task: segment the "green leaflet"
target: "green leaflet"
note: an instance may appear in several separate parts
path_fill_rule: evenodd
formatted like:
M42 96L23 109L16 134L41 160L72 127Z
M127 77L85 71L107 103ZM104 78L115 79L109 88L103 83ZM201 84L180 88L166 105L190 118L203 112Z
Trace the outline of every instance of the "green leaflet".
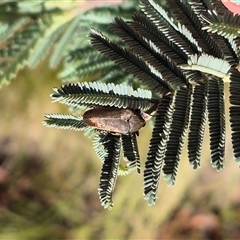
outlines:
M2 48L0 48L0 53L3 57L0 66L0 87L4 82L9 83L12 78L16 76L17 71L22 68L26 65L30 55L35 46L38 39L49 25L50 23L49 19L45 19L45 21L39 20L33 20L29 18L26 18L24 24L21 26L22 30L13 32L12 34L8 34L3 41L6 45Z
M217 33L222 36L229 39L238 37L240 34L239 24L237 25L228 24L224 23L225 24L219 23L211 23L210 25L203 28L205 30L209 32L216 33Z
M133 168L138 166L139 157L137 147L137 143L134 136L132 136L136 134L133 134L129 135L122 135L121 137L121 141L122 147L123 149L125 145L126 147L126 144L123 139L125 138L125 137L130 139L131 142L134 142L132 147L135 149L134 156L134 158L131 158L131 162L129 162L127 163L131 166L128 167L128 165L126 166L119 164L118 171L118 175L120 176L124 176L132 172ZM93 140L93 147L97 155L102 162L104 162L106 157L107 157L108 138L109 134L106 132L101 131L96 133ZM129 153L127 154L129 157L129 154L133 154L134 153ZM136 154L136 158L135 156Z
M112 196L115 186L116 183L119 164L120 158L120 136L115 135L111 135L110 133L105 136L106 140L105 141L106 155L105 155L101 174L100 178L100 182L98 190L100 201L102 206L107 209L111 210L113 206Z
M153 131L144 172L144 193L149 205L155 204L161 172L168 181L168 186L175 183L184 143L185 137L188 136L189 161L194 169L199 168L206 120L208 115L209 123L211 158L212 166L219 170L223 169L225 136L224 97L224 81L230 81L230 101L232 105L230 109L230 120L233 133L232 138L234 153L236 160L240 160L239 141L239 66L239 49L240 43L239 32L240 18L226 11L219 1L197 0L193 1L181 0L167 0L167 6L172 13L168 14L155 0L141 0L140 6L143 13L134 13L132 20L127 20L122 16L115 17L115 23L110 24L111 33L105 28L112 16L106 13L106 19L97 20L104 9L99 9L95 12L88 12L82 18L85 35L91 21L92 32L90 34L91 43L103 56L91 49L84 39L79 36L75 39L67 54L69 62L65 62L64 79L91 81L98 78L98 82L85 82L65 85L58 89L54 89L55 93L51 95L53 102L59 102L77 108L84 108L111 107L138 109L147 113L154 107L156 111ZM128 161L127 166L139 169L139 161L135 138L131 136L122 136L105 132L98 135L95 147L97 154L103 162L99 192L101 204L106 208L112 208L112 194L114 189L119 166L119 151L122 143L124 155ZM139 89L140 83L136 81L136 90L123 84L116 85L110 84L127 80L129 74L121 73L122 68L131 74L129 85L133 86L133 80L138 77L152 92ZM78 26L73 24L62 40L62 45L66 49L70 34ZM229 33L229 23L235 30L235 35ZM151 97L155 94L162 97L156 101ZM59 126L66 126L66 123L58 122ZM59 60L64 54L60 54L55 58ZM128 170L123 167L123 173Z
M125 161L127 161L127 170L128 168L130 172L136 169L139 174L140 174L141 169L140 164L140 160L137 143L136 134L137 133L132 133L134 134L125 135L121 135L123 151Z
M229 76L230 65L228 61L205 54L198 55L196 54L194 55L190 55L188 60L188 64L180 65L181 69L190 70L197 70L206 73L214 75L223 79L224 82L228 82L230 81Z
M83 121L83 117L81 116L76 116L68 114L46 114L45 116L47 119L43 121L43 125L47 126L48 127L53 127L61 129L66 129L78 131L84 131L89 129L90 127L86 125Z
M34 51L32 53L30 57L28 65L32 68L34 67L47 55L59 36L60 36L63 31L65 30L69 23L67 22L60 22L60 19L57 17L54 21L54 22L44 33L43 38L39 38Z
M229 11L224 11L224 12L223 16L220 17L218 16L213 12L209 18L206 18L205 16L204 20L206 21L207 25L203 27L203 30L205 30L208 32L212 33L216 33L221 36L226 37L224 38L231 39L236 38L240 36L240 31L239 27L240 23L240 16Z
M205 129L206 122L207 118L207 84L205 83L201 83L197 85L191 85L189 88L189 94L188 92L190 98L189 101L189 123L188 144L187 146L189 162L193 169L196 169L200 167L200 161L202 150L203 140ZM194 117L198 115L198 118Z
M75 107L80 107L84 106L88 108L92 107L105 106L109 106L113 107L122 108L139 109L143 111L150 108L153 104L151 92L147 90L138 88L137 90L133 90L133 88L129 86L122 84L117 85L111 84L106 84L98 82L94 82L86 83L87 82L73 84L63 85L60 89L54 88L55 93L51 95L54 102L58 102Z
M148 202L149 205L153 205L156 200L161 171L162 171L163 159L165 153L166 143L168 138L172 115L173 109L171 101L174 99L169 95L164 97L160 101L159 106L156 113L154 127L152 132L152 136L150 141L148 154L147 159L145 163L144 176L144 194L145 198Z
M225 133L226 135L225 127L226 123L225 122L225 117L224 94L224 84L222 80L215 77L211 78L210 76L208 83L208 104L207 102L208 112L209 130L210 138L211 160L212 165L218 172L224 168L225 150Z
M84 12L75 11L75 7L79 7L79 1L74 0L70 1L65 1L59 4L59 1L48 1L44 0L33 2L24 0L22 1L11 2L5 1L0 3L0 52L1 56L0 73L0 87L3 82L8 83L12 78L16 76L18 70L27 65L34 68L49 52L53 47L53 53L50 58L50 64L53 68L67 55L69 50L75 51L77 46L89 46L88 40L86 36L89 32L89 27L91 23L100 29L106 29L108 24L115 15L119 14L129 19L132 12L137 8L137 4L129 3L124 1L122 5L116 6L111 6L107 8L104 6ZM97 16L94 23L89 16ZM91 69L86 66L86 76ZM66 70L72 64L66 64ZM88 63L83 60L84 64Z
M79 15L77 16L71 20L70 24L67 27L60 40L56 43L53 51L53 55L51 57L50 62L50 66L53 68L57 66L64 55L65 51L64 53L63 49L66 49L67 44L72 41L72 37L74 33L78 28L80 23L81 17L81 15Z

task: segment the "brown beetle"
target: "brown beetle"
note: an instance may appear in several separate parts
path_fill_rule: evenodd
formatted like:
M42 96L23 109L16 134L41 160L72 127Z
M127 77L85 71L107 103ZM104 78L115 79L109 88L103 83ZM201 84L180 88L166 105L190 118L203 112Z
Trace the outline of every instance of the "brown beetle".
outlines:
M111 132L122 134L127 134L131 133L136 132L145 125L145 121L142 116L140 111L138 110L126 109L122 109L114 107L101 107L97 108L94 108L85 112L83 115L83 119L84 123L94 128Z

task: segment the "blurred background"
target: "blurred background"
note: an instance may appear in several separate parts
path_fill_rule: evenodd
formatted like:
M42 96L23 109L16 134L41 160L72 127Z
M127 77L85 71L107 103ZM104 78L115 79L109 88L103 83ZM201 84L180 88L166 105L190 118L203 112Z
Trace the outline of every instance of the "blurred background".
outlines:
M226 163L223 171L218 173L210 165L209 137L206 131L202 157L201 168L195 171L189 166L186 150L183 154L176 183L173 187L167 187L166 182L162 179L159 187L158 200L154 206L149 207L143 196L143 176L134 172L129 175L118 178L113 198L114 206L111 211L103 209L99 201L97 192L102 164L93 151L91 139L87 138L84 133L43 127L42 122L45 113L66 112L68 108L57 103L51 103L50 95L53 87L58 87L61 83L57 76L62 67L61 65L56 69L50 69L47 58L34 69L25 68L19 72L17 77L7 86L2 86L0 99L0 239L240 239L240 170L232 155L230 130L227 122ZM142 166L143 170L148 148L149 140L151 136L151 127L149 123L140 133L138 140ZM107 2L101 1L87 1L82 9L87 8ZM228 88L226 84L226 109L228 109ZM108 1L113 4L118 1Z

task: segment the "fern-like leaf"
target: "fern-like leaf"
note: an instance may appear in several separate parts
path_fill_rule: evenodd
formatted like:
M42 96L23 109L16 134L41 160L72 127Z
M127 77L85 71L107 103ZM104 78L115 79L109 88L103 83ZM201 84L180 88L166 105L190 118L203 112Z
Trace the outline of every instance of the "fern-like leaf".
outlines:
M105 73L107 74L101 74L103 75L99 78L98 79L99 82L110 83L114 81L115 85L116 84L124 83L133 87L134 88L140 87L139 86L139 82L131 75L127 73L123 70L121 70L117 65L116 68L112 67L111 69L112 70Z
M154 104L151 99L151 92L144 89L140 89L134 90L129 86L121 84L122 85L106 84L97 82L89 83L78 83L74 84L64 85L59 89L54 89L56 93L51 95L54 102L58 102L69 105L75 107L85 106L86 107L110 106L122 108L140 109L144 111Z
M17 30L13 33L9 35L9 37L4 40L2 44L5 47L0 47L0 54L2 57L0 65L0 86L3 82L7 83L14 77L16 76L17 71L25 66L36 43L38 39L49 25L50 23L49 19L41 20L33 20L29 18L25 18L22 23L19 27L21 26L21 28Z
M175 182L179 164L181 159L181 156L183 149L184 142L187 131L189 119L188 120L189 115L187 111L188 109L188 90L184 88L176 92L176 96L173 98L172 105L174 110L171 118L171 122L170 126L165 125L169 132L168 141L166 142L165 149L164 164L163 168L164 178L168 181L168 185L173 185Z
M145 199L147 199L149 205L155 204L159 182L163 161L165 150L166 143L168 139L169 131L169 127L171 122L171 118L173 110L172 104L172 100L170 95L161 98L155 117L155 121L151 139L150 142L150 147L148 153L147 160L145 164L144 177L144 191Z
M100 78L109 73L110 73L116 69L120 71L126 75L130 75L122 70L122 69L107 58L101 54L93 47L88 45L70 52L67 56L67 60L65 63L65 68L60 74L60 78L64 81L72 81L80 78L83 82L86 77L86 81L98 79L100 83L101 82ZM114 82L116 83L113 77L110 82Z
M75 70L77 72L77 76L82 78L86 76L98 76L99 73L109 72L114 69L115 64L111 61L105 58L97 58L93 60L88 62L85 62L76 67Z
M177 20L180 24L185 26L191 33L192 37L196 40L198 44L197 45L203 50L201 51L207 54L212 55L219 58L223 57L221 53L221 50L217 44L209 35L206 31L202 30L203 25L202 21L201 16L206 15L207 10L205 5L203 1L199 0L188 2L190 1L182 0L184 1L176 0L171 0L167 1L167 6L171 9L171 13L173 14L175 20Z
M110 59L130 73L134 76L138 78L144 83L148 85L151 89L161 94L166 94L172 88L169 84L162 80L162 75L157 69L150 65L146 63L143 59L133 52L127 49L123 48L114 42L109 39L101 33L97 31L92 29L92 33L90 35L92 45L96 48L103 54L110 58Z
M208 83L208 110L209 128L210 138L211 158L212 166L218 171L222 170L223 168L224 157L225 149L225 123L224 100L224 88L223 81L214 77L216 78L209 78Z
M205 17L205 21L209 24L205 26L204 25L203 30L205 30L212 33L217 33L217 34L229 39L235 38L240 36L240 31L239 27L240 23L240 16L229 11L224 12L224 16L220 18L215 17L217 16L212 16L212 18L210 19L206 19Z
M33 68L47 55L54 44L59 37L69 24L67 20L67 19L62 16L56 16L53 23L47 28L43 35L43 37L39 38L36 44L35 49L32 53L31 55L28 63L29 67Z
M9 22L1 25L0 30L0 40L1 42L6 40L10 38L18 31L22 28L23 28L27 21L27 18L21 18L17 21Z
M196 169L201 166L200 165L200 159L202 151L203 140L205 128L207 117L207 84L203 83L199 83L199 84L191 86L191 92L189 93L190 97L189 105L190 109L190 116L188 140L188 154L190 165L194 168L192 169Z
M51 57L50 62L50 66L53 68L57 66L62 58L64 53L63 49L66 49L66 45L71 41L72 41L72 36L79 26L81 18L81 15L77 15L76 17L72 19L67 29L63 34L61 37L61 38L55 46L53 51L53 55Z
M171 83L173 89L180 88L178 87L183 86L187 83L182 72L177 69L175 64L171 60L171 59L162 53L162 49L159 48L157 44L150 40L150 36L145 37L138 33L138 32L130 23L126 22L119 18L115 18L116 24L111 24L110 26L113 31L122 38L129 47L131 49L140 56L141 56L144 61L150 66L151 66L161 73L162 79L166 82Z
M121 135L122 143L124 158L127 162L127 169L130 171L137 169L137 172L140 174L141 169L140 164L140 160L137 143L136 134L137 133L131 133L133 134L125 135Z
M183 25L185 24L176 23L174 19L158 4L152 0L141 0L142 4L140 5L142 9L149 21L141 17L136 14L133 16L134 20L140 23L146 27L155 35L157 34L160 37L161 41L165 42L168 46L172 50L186 60L187 56L191 54L197 53L202 50L198 45L197 41L193 38L192 33ZM167 54L169 57L175 54L169 53Z
M68 114L45 114L45 116L47 119L43 121L43 124L48 127L53 127L61 129L66 129L80 131L84 131L88 129L89 127L83 121L83 117L81 116L76 117L76 116Z
M108 133L105 138L106 139L106 143L104 144L107 152L104 159L101 175L100 180L100 185L98 191L101 204L104 208L108 208L109 210L113 207L112 196L114 190L117 177L118 170L120 157L120 136Z
M72 36L71 46L68 43L67 48L68 52L65 50L66 60L64 63L64 68L62 73L59 77L65 81L75 81L81 79L81 81L91 81L97 78L101 80L102 78L116 68L116 65L114 66L113 62L107 61L106 62L107 58L102 55L98 52L91 46L87 37L89 33L89 27L95 28L102 32L111 39L117 42L121 45L124 44L118 40L120 39L108 29L108 24L113 20L115 16L121 16L125 19L131 19L132 12L138 9L138 5L130 1L123 1L123 3L119 5L110 5L106 8L107 7L98 7L81 14L79 27ZM132 78L130 74L124 71L124 76L121 82L128 78ZM105 82L112 82L117 83L113 77ZM118 67L118 71L122 68ZM104 62L106 64L101 64ZM120 78L119 81L120 84Z
M233 151L236 162L240 162L240 149L239 145L240 133L240 94L239 95L240 89L240 80L239 82L240 76L240 72L236 69L232 69L230 79L231 79L230 84L230 102L232 106L230 108L230 119L232 134L232 139Z
M219 58L216 58L212 56L205 54L201 54L200 56L196 54L190 56L188 61L188 65L181 65L182 70L183 69L191 70L197 70L206 73L214 75L221 78L226 82L229 82L229 76L228 74L231 66L230 65L227 61Z
M107 152L107 145L109 140L108 139L108 134L104 132L100 132L100 133L95 135L94 138L93 143L93 147L97 155L102 162L104 162L105 158L106 157L108 153Z

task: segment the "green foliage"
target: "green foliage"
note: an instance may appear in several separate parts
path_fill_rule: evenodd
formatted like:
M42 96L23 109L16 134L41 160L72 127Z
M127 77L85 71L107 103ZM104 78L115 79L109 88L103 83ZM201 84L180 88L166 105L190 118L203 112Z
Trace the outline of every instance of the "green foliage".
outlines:
M1 31L1 42L0 53L1 57L0 74L0 84L4 83L8 83L11 78L15 77L18 70L26 65L27 61L28 60L33 49L36 43L43 33L49 26L51 22L50 18L35 20L27 17L23 17L17 20L17 22L13 22L10 26L11 30L4 24L2 28L7 27Z
M25 1L7 2L1 2L0 19L0 53L1 57L0 74L0 86L4 83L8 83L15 76L19 69L27 65L34 68L51 50L50 67L55 68L66 57L71 50L75 52L77 47L82 46L80 50L89 49L89 45L87 37L91 26L107 31L107 26L112 20L114 16L119 14L128 19L131 13L136 9L136 5L130 1L118 6L101 7L84 12L80 12L80 5L79 1L68 1L61 4L57 1L48 1L44 0L36 2ZM86 67L77 66L74 71L75 76L81 77L77 70L81 68L86 70L81 70L87 75L91 75L91 68L93 76L96 70L99 74L105 65L100 65L96 67L92 66L82 59L73 59L81 63ZM108 61L107 69L113 65ZM66 68L68 68L69 64L66 62ZM69 65L74 65L74 61Z
M202 150L204 134L206 125L207 117L207 93L208 89L206 83L202 83L204 84L195 85L191 85L189 89L189 93L190 97L189 102L189 111L191 108L189 119L189 130L188 139L189 137L188 144L188 156L190 165L195 169L199 168L200 166L200 161ZM198 115L198 118L193 117Z
M111 30L125 42L126 46L122 46L116 41L111 39L101 32L94 29L90 35L92 45L104 55L147 85L154 92L159 94L168 101L167 106L165 100L162 107L161 99L158 107L163 117L157 112L153 133L147 160L145 164L144 179L144 194L150 205L155 203L160 174L162 172L169 185L174 185L186 135L189 135L188 142L189 160L194 169L200 166L199 162L205 124L207 115L209 119L211 157L212 166L219 170L223 168L225 141L225 119L223 81L230 81L230 92L233 99L240 97L231 87L234 79L230 72L237 66L239 59L239 53L237 49L239 45L239 38L225 38L230 35L216 34L215 32L207 31L205 27L210 23L205 20L215 14L223 25L227 20L221 14L222 8L214 1L210 2L200 1L191 2L185 1L167 1L171 16L152 0L142 0L140 6L144 14L135 13L132 21L126 21L120 18L115 18L115 24L110 24ZM239 21L239 16L235 16L231 23ZM199 113L200 120L195 121L195 113ZM236 159L240 156L235 143ZM229 120L236 122L236 115ZM237 136L239 130L234 127ZM234 143L238 137L234 137ZM236 99L235 103L240 104Z
M208 24L208 25L203 27L203 29L209 31L207 32L216 33L228 39L236 38L240 36L240 28L239 30L240 20L239 15L233 13L229 11L225 11L223 15L220 16L215 14L214 12L211 12L210 18L206 18L204 19Z
M199 57L196 53L195 55L190 55L189 57L188 64L184 65L181 66L182 69L191 70L196 70L213 75L217 76L223 79L225 83L226 82L229 82L229 71L231 66L228 61L204 54L201 54Z
M59 77L64 81L75 80L83 83L64 85L52 94L53 100L77 108L87 108L112 107L142 111L156 111L154 127L144 173L144 194L150 205L155 203L161 171L170 186L175 182L186 135L188 138L189 161L194 169L199 168L203 137L207 116L209 120L211 159L212 164L218 171L223 168L225 140L224 82L230 82L230 120L233 133L232 138L234 154L238 162L240 154L238 145L239 131L236 123L240 121L237 113L239 106L239 72L236 68L240 60L239 49L240 42L239 31L240 17L229 12L216 0L210 1L186 1L172 0L167 2L168 13L159 4L152 0L140 0L141 13L137 12L131 15L137 8L133 1L125 1L122 5L106 8L102 7L82 13L73 10L77 3L73 1L60 7L54 2L43 1L29 4L25 1L10 3L2 2L0 49L2 58L0 68L1 82L8 82L16 74L17 70L27 64L33 68L51 49L50 67L55 67L63 60L63 70ZM116 137L113 132L105 131L106 143L98 154L103 161L103 171L108 172L106 177L102 171L99 194L102 204L109 209L112 205L112 194L115 184L117 167L119 163L119 150L122 140L124 156L129 162L127 166L139 169L139 158L136 146L135 135L130 135L129 139L121 134ZM79 130L87 130L83 118L70 115L50 114L44 124L49 126ZM122 83L122 81L132 85L133 89L120 84L115 86L110 83ZM90 28L92 28L90 35L91 47L87 41ZM151 93L144 90L140 87L151 89ZM200 117L195 122L195 113ZM13 16L12 20L8 17L9 13ZM115 16L115 23L111 22ZM87 83L94 80L94 83Z
M127 169L129 169L129 171L133 171L133 170L137 169L137 171L140 175L140 170L141 168L140 163L140 159L137 142L136 135L136 133L132 133L134 134L126 135L121 135L122 141L123 150L124 160L127 161Z
M89 126L86 125L83 121L83 117L81 116L76 116L68 114L47 114L44 116L48 119L44 121L43 124L49 127L54 127L62 129L66 129L79 131L83 131L88 130Z
M149 109L153 105L154 101L152 97L151 91L143 89L139 89L135 90L129 86L122 84L116 85L112 83L106 84L98 82L93 82L87 83L86 82L73 84L63 85L60 89L54 88L55 93L51 95L54 102L58 102L69 105L76 108L86 107L89 108L104 106L107 106L121 108L139 109L143 111Z
M100 178L100 185L98 189L98 191L101 203L104 208L106 208L110 209L113 207L112 196L115 186L116 182L119 163L120 157L120 136L116 135L112 135L111 133L107 133L101 140L101 141L104 147L106 153L103 164L102 171Z
M224 95L223 85L226 80L230 82L230 116L233 148L236 161L240 160L239 147L239 93L240 89L239 82L240 75L237 67L240 59L238 29L233 33L234 22L228 25L222 18L221 1L168 1L171 16L152 1L142 1L142 8L145 14L133 14L133 20L129 20L130 7L121 12L118 8L101 8L89 11L85 15L71 12L67 17L68 8L49 6L50 1L41 1L1 2L0 9L1 14L0 43L8 46L9 55L6 63L2 55L2 78L7 80L15 74L17 70L27 64L33 68L48 52L51 66L55 66L63 60L63 71L60 78L65 81L79 81L85 83L79 84L90 92L81 99L82 91L72 83L59 89L62 100L78 107L97 107L114 102L114 106L122 107L123 102L129 107L132 103L137 109L156 110L155 120L144 172L144 195L150 205L156 202L160 176L163 174L170 184L174 184L185 137L188 136L188 155L191 166L195 169L200 168L203 142L203 135L209 118L211 160L212 166L219 170L223 169L225 140ZM235 195L235 191L231 193L229 187L235 185L229 176L236 169L226 170L216 185L220 186L216 194L208 194L207 199L197 197L202 193L198 181L193 182L189 170L185 171L187 178L181 178L185 189L189 182L195 186L189 190L189 194L184 193L179 183L173 194L181 192L178 196L167 193L161 188L161 199L158 203L159 214L149 208L146 214L143 210L139 219L139 212L144 206L136 195L135 185L130 184L132 179L137 186L141 185L141 181L135 181L135 176L131 175L123 179L115 192L118 203L113 211L101 213L94 195L95 182L91 152L79 138L79 132L71 142L67 131L58 136L56 142L51 142L53 130L43 134L43 141L39 140L38 149L43 144L48 145L47 150L52 149L52 155L48 164L57 163L51 168L53 180L50 176L49 165L43 168L35 164L27 173L12 171L7 185L1 180L2 198L1 217L1 237L6 238L80 238L93 239L98 238L158 238L163 236L161 226L169 214L169 203L177 209L177 204L184 206L180 195L189 200L188 204L195 209L212 201L214 206L218 205L217 197L228 191L229 195ZM134 170L140 171L139 156L135 133L127 135L115 135L108 132L96 132L95 137L95 149L103 164L99 192L101 204L107 208L111 208L117 175L124 175ZM47 114L45 122L47 126L76 130L92 130L83 121L83 117L66 114ZM114 57L114 61L122 66L117 66L106 56L101 55L87 43L87 35L91 26L95 28L98 36L103 37L110 46L117 46L120 50ZM113 82L117 84L124 83L132 86L136 94L135 98L123 91L125 85L119 85L120 91L114 93L114 87L102 93L101 88ZM153 101L144 99L138 90L143 87L151 89L151 95L158 99ZM38 122L37 117L32 121L32 116L39 112L39 106L32 109L29 121L26 120L21 110L19 115L24 117L23 123ZM131 64L138 64L137 73L120 58L129 54ZM213 184L211 177L203 169L201 179L206 179ZM127 166L120 165L119 151L121 150ZM62 94L62 88L66 90L78 90L77 94ZM107 27L113 16L117 16L116 23L110 25L111 33ZM85 81L97 80L95 88L89 88L90 84ZM220 18L220 23L216 20L206 21L214 14ZM214 30L202 31L215 24L220 33ZM126 72L122 67L129 67L133 75ZM17 152L17 163L23 161ZM23 137L19 137L19 144L25 137L25 127ZM64 164L62 173L58 168L60 164ZM20 40L22 36L27 40L23 44ZM36 153L28 161L32 164ZM192 205L195 192L196 206ZM30 83L26 93L33 89ZM235 217L237 207L232 207ZM87 105L93 102L93 95L95 100L93 106ZM142 82L134 78L137 74ZM223 221L221 200L221 222ZM32 98L27 105L33 105ZM44 150L44 157L41 161L47 160ZM15 30L23 35L17 36ZM217 6L217 15L213 12ZM15 125L16 130L22 125ZM39 131L32 135L39 136ZM147 145L145 140L141 147ZM138 221L127 221L135 218ZM113 95L107 97L112 90ZM23 148L31 149L31 145ZM17 47L11 42L16 41ZM172 219L178 219L175 214ZM183 226L176 221L177 226ZM88 156L84 159L85 151ZM146 128L143 133L145 139ZM17 122L22 120L18 117Z

